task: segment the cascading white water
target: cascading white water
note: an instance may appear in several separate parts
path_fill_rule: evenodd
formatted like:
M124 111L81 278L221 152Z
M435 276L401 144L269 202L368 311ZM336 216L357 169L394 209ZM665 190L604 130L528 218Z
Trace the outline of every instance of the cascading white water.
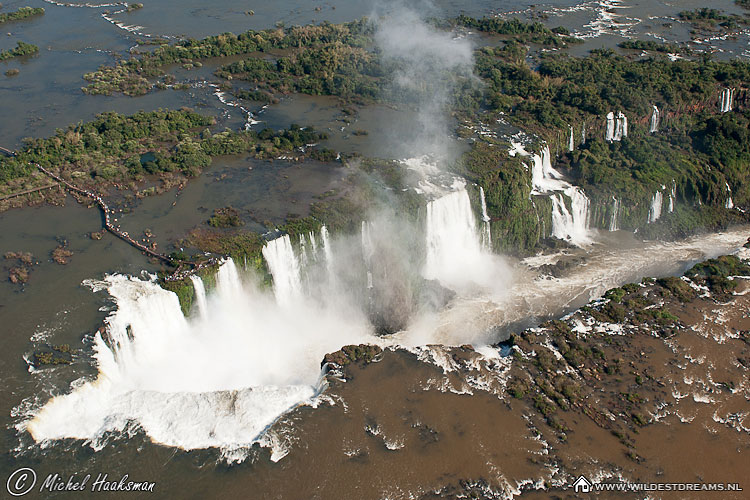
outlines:
M552 223L552 236L568 241L575 245L580 246L587 244L591 242L588 226L589 200L579 188L572 186L563 192L571 201L571 207L569 211L561 194L555 194L551 196L553 204Z
M456 179L451 192L429 202L426 208L426 254L423 275L426 279L435 279L458 292L477 286L496 289L504 285L504 280L507 276L507 268L495 255L483 249L480 236L477 231L476 220L471 208L470 199L463 180Z
M615 118L613 112L609 112L606 117L607 122L605 136L605 140L609 142L613 141L615 136Z
M531 194L544 194L549 192L563 190L570 185L562 179L562 175L551 166L551 157L549 148L546 144L539 155L532 155L532 184L534 192Z
M206 293L204 284L202 280L199 276L195 275L191 275L190 278L194 288L195 294L195 302L198 309L198 312L201 318L205 319L207 315L207 311L208 307L207 304Z
M622 112L618 112L615 127L615 131L612 140L615 141L620 141L627 136L628 130L628 125L627 118Z
M310 231L308 234L308 239L309 239L313 255L313 256L317 256L318 248L316 237L314 232Z
M734 208L734 206L732 198L732 192L730 187L728 183L726 183L727 193L728 193L728 197L725 204L725 208L730 209Z
M658 127L660 118L660 113L658 107L655 105L653 105L653 109L650 121L649 133L654 133L658 131Z
M242 284L235 264L232 259L228 259L222 264L217 273L216 285L218 294L222 297L230 297L235 296L241 292L242 288Z
M574 127L570 126L569 135L569 142L568 149L570 152L574 151L575 147L574 142L574 135L573 128Z
M324 255L326 260L326 266L330 280L333 278L333 256L331 246L330 239L327 227L323 225L320 230L321 237Z
M370 227L371 223L367 221L362 221L361 226L361 243L362 253L366 268L366 276L367 288L369 289L373 288L373 279L371 261L374 254L374 248L370 232Z
M720 112L723 113L730 112L732 109L733 91L734 89L725 88L722 91L720 99Z
M308 263L310 257L308 253L307 244L305 235L301 234L299 236L299 259L300 270L305 269Z
M605 140L609 142L620 141L625 137L627 137L628 131L628 124L627 117L620 111L615 118L614 112L609 112L606 117L607 121Z
M609 231L619 231L619 221L620 201L613 196L612 214L611 215L609 227Z
M670 190L668 208L668 212L673 214L674 210L674 205L676 198L676 183L674 179L673 178Z
M585 122L582 126L581 133L581 144L584 145L585 145L586 141L586 129Z
M217 274L216 300L207 300L209 321L184 318L176 295L159 287L156 283L118 275L91 284L108 291L118 307L106 320L106 335L95 334L94 349L99 374L96 380L77 383L70 393L52 398L24 425L36 441L69 438L86 440L98 449L113 435L141 429L155 442L188 450L212 447L220 448L236 459L254 442L263 441L265 430L282 414L299 404L307 402L317 393L320 376L320 362L324 355L348 344L377 341L363 317L344 313L334 301L328 306L298 302L292 315L267 294L244 286L236 275L236 267L228 259ZM283 450L276 450L272 458L283 457Z
M487 250L491 250L492 246L491 231L491 220L488 214L484 190L480 185L480 196L482 216L482 246Z
M302 296L302 288L299 262L294 252L289 235L284 235L268 242L261 251L268 265L269 270L273 277L274 287L274 291L277 301L280 305L289 306Z
M660 191L656 191L652 198L651 205L649 211L648 219L648 223L653 223L661 217L663 200L663 196Z
M562 179L562 175L552 167L549 147L545 146L540 155L532 155L532 183L533 187L532 194L539 195L554 193L551 197L553 203L552 224L552 236L568 241L575 245L581 246L591 242L589 227L589 201L582 189L574 186ZM561 193L570 198L572 212L568 210L560 194Z

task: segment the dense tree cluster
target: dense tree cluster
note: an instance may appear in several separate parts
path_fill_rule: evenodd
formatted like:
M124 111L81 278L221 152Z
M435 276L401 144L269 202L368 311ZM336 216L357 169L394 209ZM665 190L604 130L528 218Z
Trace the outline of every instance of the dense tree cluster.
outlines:
M242 54L265 53L276 50L291 50L330 45L337 42L350 47L363 47L369 43L373 29L366 19L337 25L328 23L262 31L248 31L239 35L228 33L208 37L201 40L189 39L173 45L163 45L152 52L136 54L129 59L120 61L116 66L102 66L95 72L84 75L85 79L91 82L85 91L92 94L109 94L113 92L120 92L130 95L139 95L147 93L152 87L147 78L163 76L163 67L170 64L189 64L196 60L201 60L216 57Z
M612 50L594 50L589 57L579 58L566 55L543 55L535 71L522 59L509 60L501 49L483 48L477 53L477 72L490 83L487 96L491 106L500 111L515 111L538 123L548 126L561 127L590 115L600 116L612 110L623 109L634 115L648 113L652 105L676 107L683 104L705 103L716 98L719 87L740 86L750 80L750 64L739 61L723 62L710 60L696 61L682 59L673 61L663 57L649 57L635 60L617 55Z
M582 43L582 40L571 36L568 30L562 27L550 29L543 24L538 22L530 23L524 22L515 18L507 19L496 17L478 19L462 15L455 19L456 24L487 33L501 35L513 35L513 38L519 41L534 43L551 47L564 47L568 44Z
M207 127L215 123L213 119L188 110L160 110L151 112L140 112L129 117L112 112L100 114L92 122L75 125L65 130L58 129L54 136L44 139L27 139L24 147L16 157L0 159L0 186L6 185L16 179L28 177L35 170L31 163L37 163L83 183L106 181L126 182L147 174L180 173L188 177L194 177L211 164L212 156L241 153L247 153L260 158L273 157L311 143L319 142L324 136L309 128L303 129L296 125L279 132L268 129L258 132L250 131L236 132L226 131L212 134Z
M379 90L378 80L382 73L375 56L363 48L346 45L339 40L322 46L306 48L288 57L282 57L273 62L258 58L250 58L224 66L217 71L219 77L248 80L264 90L275 93L283 93L294 92L315 95L334 95L346 98L357 96L370 99L376 99Z
M34 54L38 53L39 49L36 45L29 44L18 40L16 48L10 50L0 51L0 61L11 59L15 57L20 57Z
M45 11L44 8L34 8L26 6L27 7L22 7L15 11L4 13L0 13L0 24L11 21L15 21L22 20L27 18L44 14Z

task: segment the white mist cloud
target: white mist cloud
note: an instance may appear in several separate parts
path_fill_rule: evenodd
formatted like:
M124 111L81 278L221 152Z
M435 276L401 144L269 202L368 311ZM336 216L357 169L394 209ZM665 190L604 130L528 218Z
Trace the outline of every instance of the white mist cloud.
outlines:
M392 71L392 85L389 91L389 99L417 111L413 116L415 120L414 138L401 140L407 142L413 157L427 154L439 156L449 155L447 148L449 133L450 102L458 81L467 79L476 80L473 74L473 47L468 40L455 38L450 32L439 30L428 24L420 13L402 4L390 3L386 14L381 16L375 15L377 29L375 39L384 67Z

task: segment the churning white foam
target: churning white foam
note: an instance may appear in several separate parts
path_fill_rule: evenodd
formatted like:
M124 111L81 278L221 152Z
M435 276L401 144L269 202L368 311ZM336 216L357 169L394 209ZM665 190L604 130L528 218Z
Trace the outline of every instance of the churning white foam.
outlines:
M426 211L426 257L423 275L426 279L437 279L445 285L459 292L478 286L486 290L490 289L498 291L504 287L506 278L510 273L500 258L484 248L477 230L475 218L465 183L456 180L453 191L429 202Z
M589 200L581 188L572 185L563 179L562 175L552 167L549 147L545 145L540 154L532 155L532 175L533 195L549 194L552 201L552 236L568 241L576 246L583 246L592 242L591 233L589 229ZM564 196L570 200L570 208L568 208Z
M106 288L118 307L106 320L106 335L96 334L94 347L99 373L95 380L76 383L71 393L53 398L24 425L36 441L75 438L88 441L95 448L102 446L108 434L141 429L155 442L185 449L217 447L237 458L237 452L260 440L268 427L282 414L297 405L309 402L318 393L323 355L347 344L376 341L366 320L358 313L338 304L296 300L292 315L273 298L241 280L236 268L230 259L219 270L216 289L206 297L206 316L187 319L183 316L177 296L152 282L118 275L110 276L97 286Z

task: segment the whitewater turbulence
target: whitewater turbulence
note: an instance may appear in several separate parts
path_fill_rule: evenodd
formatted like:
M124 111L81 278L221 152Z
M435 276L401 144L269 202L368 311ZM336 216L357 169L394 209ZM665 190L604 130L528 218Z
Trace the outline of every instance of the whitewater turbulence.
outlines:
M563 179L562 175L552 167L549 147L545 146L540 154L531 155L532 163L531 167L533 189L532 194L539 195L549 194L553 204L552 221L552 236L571 242L575 245L580 246L591 243L591 233L589 229L589 200L581 188L572 185ZM565 201L570 199L570 205Z
M609 112L606 117L606 125L605 140L609 142L620 141L628 135L628 121L626 116L621 111L615 116L614 112Z
M492 251L491 226L491 220L488 214L484 190L481 186L480 189L480 193L482 224L482 245L485 250Z
M663 196L661 191L656 191L653 195L649 211L648 219L648 223L652 223L656 221L661 217L662 211L663 200Z
M234 263L230 259L222 265L216 277L216 289L198 302L201 315L186 320L175 294L161 288L153 282L117 275L92 284L98 290L106 288L118 307L105 321L106 331L95 335L94 350L99 372L96 379L75 385L71 393L52 398L24 425L36 441L76 438L88 441L95 449L104 446L107 435L141 430L154 442L187 450L214 447L236 458L254 442L264 441L267 428L281 415L297 405L310 402L320 390L320 362L324 355L346 344L375 341L365 319L338 303L314 303L292 294L294 270L286 269L277 276L283 263L293 268L285 255L287 240L270 242L267 254L274 260L274 278L283 291L273 297L242 281ZM196 291L204 287L197 276L193 281ZM283 450L275 450L273 457L283 456ZM294 314L283 312L293 304Z
M507 276L505 266L500 263L499 259L483 246L464 180L456 178L450 192L428 202L426 209L425 263L423 271L424 278L438 280L453 290L462 291L474 286L485 288L493 288L503 284L502 276ZM490 224L484 206L483 215L483 225ZM487 238L489 234L487 225Z
M724 113L732 111L732 103L733 99L734 89L725 88L722 91L720 98L720 102L719 104L721 113Z
M658 107L654 104L652 114L650 120L649 133L654 133L658 131L658 127L660 119L660 113Z

